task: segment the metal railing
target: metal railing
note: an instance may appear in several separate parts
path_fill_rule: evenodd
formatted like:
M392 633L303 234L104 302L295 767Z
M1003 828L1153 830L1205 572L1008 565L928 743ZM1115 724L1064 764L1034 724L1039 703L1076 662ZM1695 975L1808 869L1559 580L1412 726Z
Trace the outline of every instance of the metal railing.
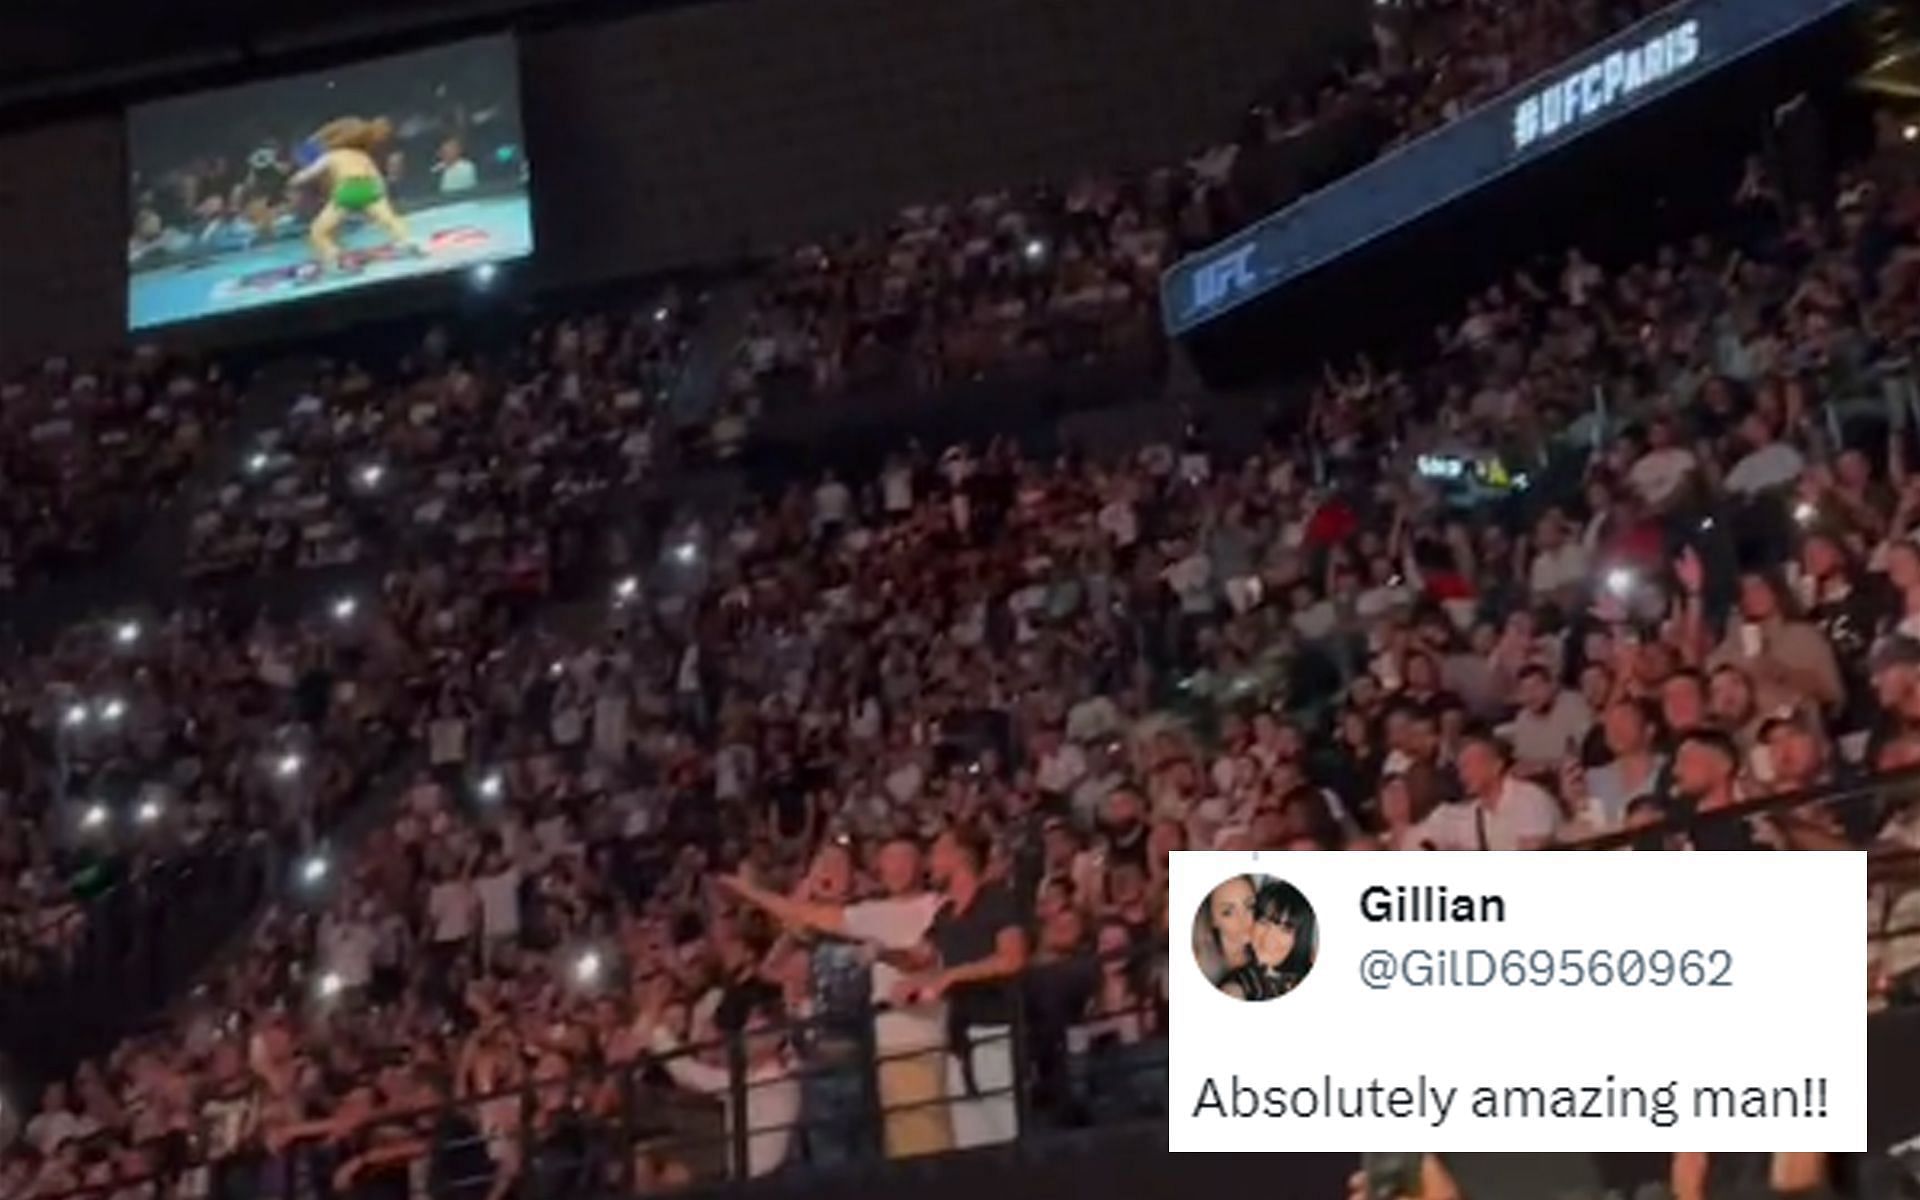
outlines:
M1920 795L1920 767L1908 767L1856 780L1761 797L1710 811L1673 815L1635 827L1584 839L1559 848L1595 851L1685 849L1704 840L1713 844L1727 831L1744 828L1749 837L1771 825L1781 849L1792 849L1794 838L1815 831L1821 846L1849 844L1847 816L1856 831L1870 826L1877 833L1854 847L1868 853L1867 940L1870 968L1866 994L1870 1011L1888 1004L1903 1006L1920 1003L1920 845L1906 846L1881 834L1893 821L1910 818Z
M225 826L197 846L128 847L105 868L123 875L95 895L74 899L60 917L65 933L56 953L24 952L0 964L0 1057L7 1059L11 1084L46 1082L67 1076L82 1060L110 1052L118 1042L187 993L285 885L300 852L341 839L374 799L390 790L389 778L404 760L405 745L362 731L358 748L366 757L351 763L351 784L333 802L310 809L303 818L269 830Z
M253 912L272 887L276 848L268 838L242 835L209 844L185 854L146 866L69 912L70 936L52 959L27 958L0 980L0 1030L14 1069L29 1080L61 1076L75 1061L104 1052L129 1031L129 1022L160 1008L187 988L225 942L217 933L231 928L236 915Z
M547 1200L591 1200L1005 1144L1038 1134L1166 1118L1165 1002L1155 987L1139 986L1137 1003L1089 1016L1087 1007L1058 1012L1060 995L1096 994L1105 963L1091 957L1037 966L1005 986L1010 1021L961 1033L935 1016L915 1022L927 1035L903 1044L885 1020L897 1012L875 1005L822 1018L745 1024L713 1042L692 1046L662 1044L627 1061L567 1061L547 1050L517 1086L480 1093L414 1074L415 1090L353 1115L287 1125L259 1124L256 1103L244 1129L190 1131L183 1154L130 1178L119 1155L83 1155L81 1186L42 1193L40 1199L92 1197L135 1200L343 1194L383 1175L435 1196L482 1197L512 1189ZM1126 959L1137 980L1162 951L1157 947Z
M1872 805L1883 819L1891 813L1920 799L1920 765L1879 773L1861 779L1821 785L1749 800L1717 809L1667 817L1632 828L1614 831L1575 841L1558 848L1570 850L1620 850L1637 846L1652 847L1676 839L1693 837L1702 831L1820 810L1833 811L1849 805Z

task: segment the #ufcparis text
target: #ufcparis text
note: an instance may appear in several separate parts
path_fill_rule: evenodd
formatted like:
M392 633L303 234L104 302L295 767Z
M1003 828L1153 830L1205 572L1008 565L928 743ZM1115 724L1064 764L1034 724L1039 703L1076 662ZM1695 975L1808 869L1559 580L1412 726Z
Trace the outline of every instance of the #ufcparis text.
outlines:
M1239 1075L1205 1077L1188 1113L1195 1119L1325 1121L1418 1120L1436 1129L1471 1122L1638 1122L1667 1130L1687 1120L1824 1120L1829 1116L1828 1079L1821 1075L1761 1082L1660 1079L1629 1081L1610 1074L1597 1081L1521 1083L1450 1080L1423 1074L1401 1079L1320 1077L1276 1082Z

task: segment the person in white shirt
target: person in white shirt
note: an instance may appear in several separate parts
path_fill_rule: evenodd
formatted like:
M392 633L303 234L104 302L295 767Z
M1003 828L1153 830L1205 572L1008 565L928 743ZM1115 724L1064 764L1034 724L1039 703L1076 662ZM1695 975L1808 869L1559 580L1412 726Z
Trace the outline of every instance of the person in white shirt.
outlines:
M833 472L828 471L814 491L813 529L816 536L843 528L847 523L852 511L852 492Z
M1531 662L1518 672L1518 687L1522 707L1505 732L1522 769L1530 774L1557 772L1568 758L1577 756L1594 720L1584 698L1577 692L1558 687L1547 667Z
M466 762L468 751L468 722L451 702L446 702L429 722L427 730L429 761L438 775L453 775Z
M1212 564L1210 558L1197 547L1192 547L1161 572L1163 579L1179 600L1183 614L1200 618L1212 613L1215 607L1215 600L1212 588Z
M1116 496L1100 509L1096 519L1100 529L1107 534L1116 549L1125 550L1134 545L1138 538L1138 521L1131 503L1122 496Z
M902 459L894 458L889 461L882 477L881 484L883 507L889 517L898 518L910 514L914 506L914 476L911 466Z
M452 947L468 941L474 933L478 902L472 883L463 873L456 870L445 870L428 892L428 911L431 927L431 940L436 947Z
M802 1119L802 1089L778 1029L787 1019L775 1001L762 1001L749 1010L743 1030L746 1053L745 1108L747 1178L757 1178L773 1173L787 1162L795 1129ZM664 1024L655 1026L650 1044L668 1075L682 1087L721 1098L729 1107L727 1118L729 1130L742 1116L731 1111L733 1092L729 1069L704 1062L683 1051Z
M1806 467L1805 459L1792 444L1777 440L1765 416L1755 413L1747 416L1740 425L1739 435L1749 448L1723 479L1726 490L1747 497L1784 488L1794 483Z
M1112 736L1122 729L1122 716L1118 707L1110 697L1097 695L1074 705L1069 711L1066 726L1066 736L1073 741L1086 744L1098 739Z
M1468 799L1464 803L1447 806L1433 815L1447 814L1443 820L1434 823L1430 830L1436 850L1524 850L1544 848L1556 837L1563 819L1558 804L1543 788L1511 775L1508 749L1498 740L1485 734L1470 734L1463 740L1456 759L1457 770Z
M585 738L589 710L569 675L562 678L552 700L549 729L556 750L569 754L578 748Z
M1628 472L1629 483L1650 508L1663 511L1678 500L1697 471L1698 461L1691 451L1675 444L1672 426L1664 419L1657 419L1650 423L1648 434L1649 450L1634 462Z
M1537 549L1529 571L1530 592L1537 598L1561 596L1587 586L1591 577L1591 561L1587 549L1571 534L1564 516L1556 509L1543 514L1536 527Z
M517 938L521 928L520 893L521 873L517 865L510 861L499 838L489 833L480 868L471 885L479 906L482 933L490 956L497 945Z
M873 999L880 1008L875 1020L878 1086L888 1157L901 1158L943 1152L954 1145L950 1115L946 1104L946 1005L941 1000L911 1005L893 1005L893 993L909 974L933 965L928 937L943 898L924 889L922 855L915 841L897 837L880 849L875 866L886 898L839 906L788 897L764 889L739 876L721 877L720 886L748 903L760 907L785 924L866 942L874 948Z
M1070 795L1080 782L1086 778L1089 768L1086 757L1078 744L1064 739L1058 731L1050 729L1037 733L1034 754L1036 762L1035 783L1042 792L1056 796Z
M25 1140L43 1155L54 1155L66 1141L88 1137L99 1128L90 1118L73 1112L65 1083L56 1082L49 1085L45 1093L41 1110L29 1120L24 1131Z
M330 916L323 924L320 938L321 952L320 957L325 969L337 977L341 990L363 989L371 982L374 952L379 940L372 922L376 909L371 901L361 901L339 916Z
M462 144L456 139L448 139L439 146L438 159L433 169L438 176L439 191L444 195L459 195L473 190L478 184L477 169L471 160L465 156Z

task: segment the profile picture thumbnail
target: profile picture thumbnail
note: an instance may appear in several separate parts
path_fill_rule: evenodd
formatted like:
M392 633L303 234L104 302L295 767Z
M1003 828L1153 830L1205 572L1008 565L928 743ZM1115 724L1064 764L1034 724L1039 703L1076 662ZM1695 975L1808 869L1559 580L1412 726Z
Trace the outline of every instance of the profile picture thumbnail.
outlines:
M1300 890L1285 880L1262 874L1235 874L1212 888L1195 915L1192 938L1196 961L1203 974L1223 993L1245 1001L1265 1001L1284 996L1298 986L1311 971L1317 952L1317 924L1312 906Z

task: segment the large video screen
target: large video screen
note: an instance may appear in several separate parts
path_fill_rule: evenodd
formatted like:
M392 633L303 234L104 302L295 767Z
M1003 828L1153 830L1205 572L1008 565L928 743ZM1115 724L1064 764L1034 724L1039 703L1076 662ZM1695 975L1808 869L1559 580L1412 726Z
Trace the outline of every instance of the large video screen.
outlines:
M137 108L129 116L131 227L128 245L130 328L138 331L524 257L533 250L528 163L522 130L515 44L498 36L311 74L161 101Z

